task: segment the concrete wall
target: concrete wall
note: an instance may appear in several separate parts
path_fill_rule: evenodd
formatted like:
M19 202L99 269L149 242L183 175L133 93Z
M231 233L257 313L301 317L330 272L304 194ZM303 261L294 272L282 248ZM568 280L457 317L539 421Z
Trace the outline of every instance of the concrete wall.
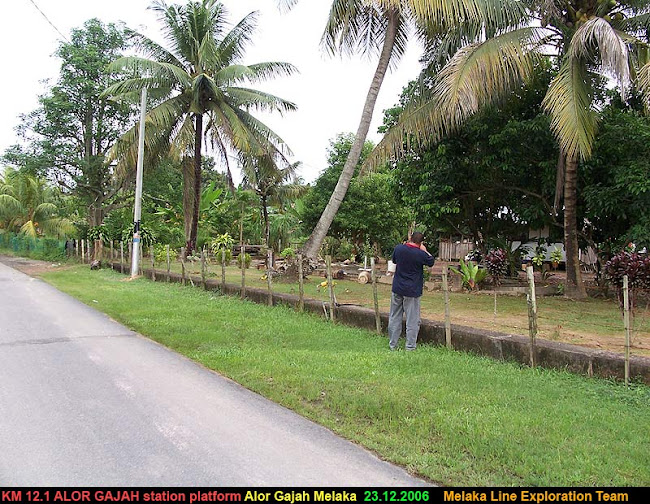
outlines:
M535 356L537 365L547 368L559 369L590 376L624 379L624 359L622 355L537 338ZM520 336L456 325L451 326L453 349L491 357L497 359L529 364L530 358L529 338ZM374 310L358 306L344 305L336 308L336 318L338 322L375 331L375 323ZM423 318L418 341L441 346L445 344L445 334L444 323ZM630 378L650 385L650 358L631 356L630 361ZM324 305L329 312L329 304L317 300L304 298L304 310L325 317ZM246 299L262 304L268 304L269 296L266 289L246 288ZM299 300L298 295L274 293L272 299L273 305L282 304L292 307L297 307ZM240 285L226 284L223 294L240 297ZM221 290L220 280L211 279L206 281L206 289L211 290ZM157 281L166 281L167 277L166 272L156 270ZM384 333L388 323L388 314L382 312L381 317ZM169 279L174 282L182 282L181 275L172 273ZM202 286L201 277L192 275L192 282L197 286ZM143 275L151 279L151 269L143 269ZM120 263L113 263L111 268L120 272ZM125 265L125 273L129 273L128 269Z

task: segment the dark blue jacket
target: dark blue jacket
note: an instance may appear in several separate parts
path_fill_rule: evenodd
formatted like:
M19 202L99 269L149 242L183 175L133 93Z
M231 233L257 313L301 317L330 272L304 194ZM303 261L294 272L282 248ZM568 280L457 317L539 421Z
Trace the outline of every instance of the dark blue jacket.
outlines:
M396 265L396 270L392 284L392 292L399 295L410 297L421 297L423 290L423 265L433 266L434 262L434 257L418 248L404 244L396 246L393 253L392 260Z

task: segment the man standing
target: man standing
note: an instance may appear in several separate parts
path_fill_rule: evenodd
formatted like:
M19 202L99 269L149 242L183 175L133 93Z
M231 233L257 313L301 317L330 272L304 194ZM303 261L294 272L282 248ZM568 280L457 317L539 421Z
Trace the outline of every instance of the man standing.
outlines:
M390 350L396 350L401 333L403 313L406 315L406 351L415 350L420 326L420 303L423 290L423 269L425 265L431 267L434 263L434 258L427 250L423 242L424 235L420 232L414 232L409 241L403 244L396 246L393 253L392 260L396 265L396 271L393 278L390 311L388 329Z

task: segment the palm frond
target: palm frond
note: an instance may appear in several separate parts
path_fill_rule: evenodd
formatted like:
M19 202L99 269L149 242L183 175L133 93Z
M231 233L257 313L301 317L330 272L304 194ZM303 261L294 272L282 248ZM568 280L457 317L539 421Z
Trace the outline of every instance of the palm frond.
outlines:
M296 110L297 106L293 103L276 96L252 89L229 87L227 92L231 100L238 106L243 106L257 110L283 113Z
M52 218L57 213L58 209L56 205L50 202L45 202L40 204L34 209L33 216L33 220L40 223Z
M495 102L521 86L532 76L535 61L538 57L538 42L544 32L537 28L528 27L502 34L478 44L471 45L458 51L438 75L431 98L426 98L408 107L401 115L396 126L389 130L364 163L364 169L370 169L385 161L405 152L412 142L421 145L430 145L436 143L446 134L457 129L467 118L486 105Z
M171 64L180 68L184 68L184 65L175 55L159 44L151 39L140 33L127 28L124 33L134 49L138 52L153 60L163 63Z
M261 63L252 64L247 66L252 72L252 77L248 75L245 77L251 82L258 82L273 78L290 76L300 71L292 64L284 62L263 62Z
M644 102L646 107L646 111L650 111L650 61L639 69L637 76L637 80L639 88L642 92L644 97Z
M7 217L14 215L18 213L23 213L24 211L23 207L18 199L8 193L0 194L0 215Z
M588 159L591 155L593 143L597 128L597 115L591 108L592 97L590 88L587 84L588 78L588 72L584 60L567 55L558 74L551 83L543 102L544 109L551 115L551 128L558 141L562 150L569 158L580 159Z
M575 59L582 59L600 64L605 73L618 79L622 94L625 100L625 92L629 84L630 79L628 47L625 42L607 21L599 17L594 17L586 22L577 29L571 40L569 51L569 57Z
M31 220L29 220L23 224L20 228L20 233L31 238L36 238L38 234L38 232L34 222Z
M218 46L218 50L220 57L221 66L227 66L239 62L244 55L246 48L252 39L252 33L257 27L257 12L252 12L246 16L229 32L225 36Z
M337 54L352 55L356 53L369 54L378 51L382 44L387 23L384 13L372 3L361 0L334 0L332 4L325 29L321 39L321 44L328 53L332 55ZM400 9L395 9L398 13Z

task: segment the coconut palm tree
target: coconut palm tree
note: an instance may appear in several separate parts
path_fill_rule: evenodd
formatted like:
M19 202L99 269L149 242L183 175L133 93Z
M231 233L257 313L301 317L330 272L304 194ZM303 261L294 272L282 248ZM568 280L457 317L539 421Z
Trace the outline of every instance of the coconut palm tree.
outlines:
M73 232L73 224L67 219L59 216L59 210L56 204L56 194L54 189L46 184L44 180L37 178L22 171L6 168L4 174L0 176L0 230L6 230L23 234L31 238L47 235L54 237L62 237Z
M435 37L453 30L460 24L472 35L497 26L517 24L523 11L517 0L334 0L321 41L324 48L329 54L379 53L379 60L365 102L354 142L337 184L325 209L303 248L306 258L315 259L336 214L346 194L368 133L378 94L389 66L396 65L406 48L408 38L411 33L424 40L426 36ZM289 10L298 0L279 0L278 5Z
M456 128L468 117L487 105L497 101L527 81L533 73L536 60L551 57L559 71L549 86L542 104L551 118L551 128L559 144L558 185L564 196L564 238L567 260L567 295L578 298L586 296L579 265L578 228L576 206L578 164L590 157L597 128L599 103L595 100L595 89L605 76L615 81L623 96L631 83L636 84L645 94L646 102L650 105L650 75L648 35L650 31L650 6L647 1L633 0L550 0L536 1L528 0L522 3L526 8L522 27L480 34L457 51L438 75L433 87L432 96L413 105L403 114L397 125L388 132L368 160L369 166L399 156L407 147L404 142L405 133L411 141L432 145Z
M251 40L256 24L256 13L249 14L232 29L227 29L227 11L218 0L191 1L184 5L168 5L161 0L152 4L151 8L159 14L167 48L134 30L127 33L142 57L123 57L112 63L109 70L137 75L109 87L104 93L117 99L136 101L143 87L148 89L154 106L147 114L145 148L150 154L170 150L180 158L191 158L194 172L183 178L193 183L192 221L187 238L187 253L196 247L201 185L201 156L204 135L225 164L230 187L234 191L228 158L231 151L258 154L268 151L283 155L291 153L281 138L251 114L251 110L284 112L296 109L294 103L249 87L269 78L292 74L296 69L288 63L269 62L246 65L242 61L246 47ZM137 152L137 127L132 127L116 145L112 155L121 161L118 168L134 169ZM188 162L181 162L182 166L189 168Z
M268 208L270 204L281 206L289 199L295 199L305 192L306 186L295 183L295 176L300 163L291 164L282 159L279 160L270 155L262 156L247 156L243 159L242 168L243 179L242 184L243 188L253 190L258 197L264 226L264 238L266 246L270 244L270 222ZM278 164L284 162L284 167Z

